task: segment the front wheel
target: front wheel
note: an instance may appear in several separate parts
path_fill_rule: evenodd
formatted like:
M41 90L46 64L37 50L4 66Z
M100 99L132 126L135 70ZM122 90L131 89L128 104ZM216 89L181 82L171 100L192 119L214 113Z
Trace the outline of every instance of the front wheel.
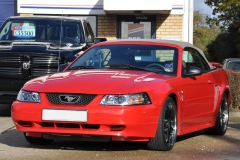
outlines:
M204 131L206 134L215 135L219 135L221 136L225 134L227 130L229 117L229 108L227 98L226 92L222 97L218 112L218 115L216 121L215 126L210 128L205 129Z
M147 144L148 148L152 150L156 150L167 151L172 149L175 143L177 136L177 114L176 105L174 101L171 97L168 97L165 102L162 109L159 120L157 130L155 137L150 139L150 140Z
M24 136L27 141L31 144L38 145L45 145L50 144L54 141L53 140L49 140L42 137L34 137L26 136L26 133L24 133Z

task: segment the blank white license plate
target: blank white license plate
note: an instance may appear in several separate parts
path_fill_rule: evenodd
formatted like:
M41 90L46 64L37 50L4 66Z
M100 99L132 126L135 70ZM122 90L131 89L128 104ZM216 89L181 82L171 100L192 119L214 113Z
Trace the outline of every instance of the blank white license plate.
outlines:
M65 110L49 109L43 109L42 112L42 120L50 120L61 121L65 121L82 122L87 122L87 111L71 110Z

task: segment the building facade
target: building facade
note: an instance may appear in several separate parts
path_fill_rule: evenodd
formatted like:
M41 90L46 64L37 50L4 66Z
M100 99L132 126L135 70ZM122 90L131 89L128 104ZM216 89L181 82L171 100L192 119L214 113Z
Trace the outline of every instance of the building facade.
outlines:
M70 0L66 1L52 0L17 0L17 13L23 16L26 15L43 15L79 17L87 19L90 23L97 37L105 37L109 40L120 39L126 39L124 38L133 39L169 39L189 42L192 43L193 39L193 0L142 0L85 0Z
M0 27L3 24L6 19L10 16L18 15L17 12L17 0L0 0Z

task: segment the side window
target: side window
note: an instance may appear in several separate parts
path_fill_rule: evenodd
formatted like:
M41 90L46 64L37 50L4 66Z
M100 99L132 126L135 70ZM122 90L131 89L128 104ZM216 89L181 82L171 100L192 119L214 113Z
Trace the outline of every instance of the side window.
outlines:
M94 40L94 39L91 35L91 34L88 29L88 26L86 22L83 23L85 32L86 36L85 34L86 40L88 42L93 42Z
M12 32L10 28L11 22L7 22L7 23L4 27L0 33L0 40L9 40L10 38L10 36Z
M184 70L185 69L191 66L199 67L200 68L204 71L210 70L210 68L206 61L198 51L192 48L185 48L184 50L182 60Z
M92 39L93 41L95 37L91 27L89 23L86 23L87 25L88 30L90 35Z

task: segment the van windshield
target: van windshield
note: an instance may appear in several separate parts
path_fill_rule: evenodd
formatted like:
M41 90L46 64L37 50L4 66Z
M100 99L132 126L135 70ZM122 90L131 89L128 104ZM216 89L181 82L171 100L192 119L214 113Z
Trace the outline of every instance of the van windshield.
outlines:
M61 41L64 43L70 43L74 44L77 43L77 44L84 43L84 36L82 28L81 23L77 21L56 19L12 19L7 22L0 32L0 40L15 41L31 41L38 42Z

